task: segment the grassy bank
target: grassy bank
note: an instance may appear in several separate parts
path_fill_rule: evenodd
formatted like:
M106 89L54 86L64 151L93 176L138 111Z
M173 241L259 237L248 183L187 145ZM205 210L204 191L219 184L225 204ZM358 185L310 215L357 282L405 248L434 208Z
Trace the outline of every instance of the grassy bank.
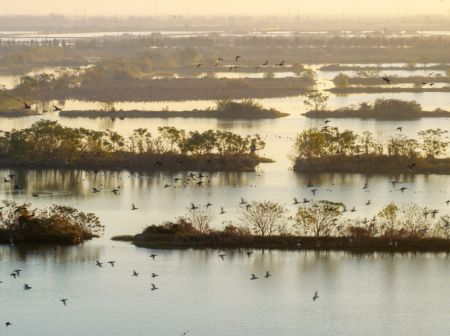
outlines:
M96 118L100 117L121 118L180 118L206 118L229 119L245 119L249 120L256 119L270 119L288 116L289 114L281 112L275 109L266 109L256 102L252 100L246 100L242 102L234 102L230 100L224 99L218 101L216 108L203 110L179 111L117 111L113 110L105 111L63 111L58 114L62 117L81 117Z
M166 101L171 100L175 101L192 100L213 100L225 98L238 99L297 96L310 90L314 84L314 80L302 78L256 79L225 79L203 78L155 79L110 79L88 80L73 78L65 85L59 81L44 83L31 89L24 87L18 87L9 91L13 96L27 97L27 99L52 100L64 100L71 99L106 102L117 101Z
M0 168L27 168L48 169L52 168L59 169L88 169L148 171L229 171L250 172L255 171L256 167L261 163L273 162L272 160L253 155L244 154L240 155L221 155L217 154L197 155L175 154L171 153L155 154L136 154L122 152L124 153L116 153L106 157L102 156L83 156L70 162L50 157L44 160L29 158L24 158L20 160L13 157L0 157Z
M381 87L375 86L368 86L364 87L350 87L342 88L334 87L336 88L327 89L326 91L336 94L371 93L392 93L409 92L413 93L434 92L450 92L450 87L431 87L427 86L421 87L396 87L390 86L392 87L386 86Z
M294 163L294 171L299 172L320 172L345 173L378 174L399 174L403 173L410 174L450 174L450 158L440 159L417 158L413 159L408 157L381 155L360 155L356 156L337 156L318 158L313 158L307 159L297 158Z
M115 241L122 241L131 242L138 247L157 249L190 249L188 248L201 249L209 248L216 249L260 249L293 250L335 251L366 252L450 252L450 240L446 239L430 238L400 238L395 240L388 238L364 238L342 237L325 237L317 238L313 237L291 236L272 236L268 237L254 236L242 237L238 238L221 234L178 236L160 234L156 234L146 240L138 238L131 239L129 236L115 237Z
M377 99L372 105L365 103L360 104L358 107L345 107L334 110L311 110L304 114L306 116L310 118L356 118L367 119L390 120L411 120L423 118L439 118L450 117L450 111L447 111L439 109L432 111L424 111L421 106L421 105L414 101L407 101L392 99Z

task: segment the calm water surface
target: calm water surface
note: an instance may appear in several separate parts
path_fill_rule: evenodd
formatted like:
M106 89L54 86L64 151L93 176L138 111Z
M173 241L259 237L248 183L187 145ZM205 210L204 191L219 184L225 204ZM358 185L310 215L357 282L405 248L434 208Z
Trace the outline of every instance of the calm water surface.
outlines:
M40 248L28 250L7 246L0 246L0 324L10 320L14 325L8 329L0 327L1 335L161 335L179 335L189 329L189 335L444 335L448 332L450 262L447 255L385 255L355 256L343 253L267 252L256 251L250 259L245 253L227 251L224 262L218 256L219 251L156 251L158 257L155 262L149 258L150 250L110 241L113 235L138 233L146 226L184 215L191 202L202 206L211 201L215 227L221 227L230 221L237 222L241 196L249 201L274 200L283 203L294 213L293 197L339 201L358 210L351 216L362 218L373 216L382 206L391 201L401 204L412 202L448 213L448 207L450 176L427 175L403 176L344 174L296 174L290 171L293 139L298 132L309 127L321 127L324 121L307 119L299 114L304 112L303 97L260 100L264 105L292 113L290 117L274 120L255 121L175 118L112 120L108 118L61 118L52 113L37 117L0 119L0 130L24 128L41 118L56 120L67 126L105 130L112 129L126 135L136 128L145 127L155 134L158 127L168 125L190 130L222 129L242 134L260 133L268 145L262 154L275 159L277 163L261 165L255 173L210 173L205 186L190 185L185 187L172 182L174 177L187 177L187 172L171 173L134 174L126 171L93 173L75 170L0 170L0 179L13 171L17 176L14 183L23 187L24 191L14 191L12 183L0 183L0 198L32 202L34 206L43 207L56 203L74 206L82 210L95 212L107 228L104 237L79 247ZM425 118L417 121L388 122L352 119L332 120L331 125L361 132L369 130L384 140L394 134L398 125L403 126L405 135L414 136L420 130L439 127L448 129L448 119ZM342 106L387 97L418 100L425 108L450 107L450 100L446 93L333 96L329 105ZM123 103L115 108L140 108L181 110L214 106L212 101ZM68 101L64 108L99 108L99 103ZM95 267L95 260L117 260L117 267ZM394 179L408 188L403 194L389 182ZM22 277L15 280L8 275L17 268L24 270ZM306 186L310 181L319 187L315 197ZM269 280L261 277L267 269L274 275ZM255 281L248 280L252 272L262 278ZM312 296L317 289L321 297L313 303ZM154 283L161 289L150 292L150 282ZM116 196L110 190L121 186L121 193ZM58 301L68 297L69 303L66 308ZM22 290L25 282L34 288L29 291ZM133 270L142 273L136 278L130 276ZM140 208L136 211L130 211L132 202ZM92 193L92 187L103 189L100 193ZM153 272L161 275L155 280L149 276ZM222 205L227 214L218 215ZM39 198L32 198L33 192L39 192ZM366 182L369 190L361 189Z
M38 249L29 251L0 246L1 301L0 308L0 319L13 322L13 326L2 330L2 334L27 336L92 335L106 336L133 335L179 335L189 329L189 335L266 335L446 335L450 326L446 315L450 308L448 279L450 275L450 261L447 255L387 255L353 256L340 253L319 254L300 252L256 252L249 258L242 252L228 252L223 262L216 251L156 251L159 257L153 262L149 256L151 251L132 247L122 243L92 243L79 248ZM118 261L115 269L106 264L102 269L94 266L97 259ZM8 273L17 268L24 270L20 279L9 278ZM269 280L262 277L267 269L274 275ZM70 298L66 308L58 301L62 298ZM252 272L262 278L254 281L248 280ZM27 292L22 289L24 282L34 287ZM317 290L320 298L313 303L312 295ZM149 285L153 282L159 289L152 292ZM139 277L131 277L132 270L140 272ZM160 275L155 279L150 278L152 271Z

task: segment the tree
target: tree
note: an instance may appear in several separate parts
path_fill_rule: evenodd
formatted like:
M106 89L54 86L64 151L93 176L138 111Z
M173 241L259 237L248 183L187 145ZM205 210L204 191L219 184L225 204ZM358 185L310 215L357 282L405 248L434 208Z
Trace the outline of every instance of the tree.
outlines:
M318 111L326 110L327 108L327 102L329 98L330 97L326 95L322 92L316 91L311 93L310 93L306 96L307 98L308 99L304 100L304 104L313 108L313 110Z
M322 200L314 202L309 206L299 206L296 216L296 224L298 231L307 235L314 235L315 237L328 236L335 228L337 220L341 217L341 213L340 208L342 204Z
M346 88L350 85L349 78L347 75L341 73L337 75L333 80L334 85L338 88Z
M427 129L429 130L419 132L418 134L422 139L422 144L421 148L427 156L433 158L446 154L449 142L444 139L447 139L446 135L449 131L438 128L436 129Z
M244 225L252 230L257 234L263 236L270 236L278 232L285 227L287 219L287 209L282 205L278 203L270 201L265 201L261 202L253 202L249 204L249 207L240 211L240 219Z
M199 208L195 208L189 209L188 213L186 217L195 229L204 234L204 233L208 233L210 230L210 225L213 220L214 220L214 216L210 208L209 208L197 207Z
M295 148L297 152L297 156L301 158L310 159L320 157L324 155L326 140L323 132L316 128L311 128L303 131L297 135L295 142Z
M399 209L394 203L391 203L387 205L378 213L378 217L382 220L382 226L383 234L385 235L389 235L392 237L394 234L397 222L398 215Z

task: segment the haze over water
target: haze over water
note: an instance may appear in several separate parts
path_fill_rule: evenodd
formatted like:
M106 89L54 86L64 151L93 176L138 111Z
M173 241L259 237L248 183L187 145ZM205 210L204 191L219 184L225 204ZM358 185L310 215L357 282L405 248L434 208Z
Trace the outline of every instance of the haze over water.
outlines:
M324 120L303 117L307 109L304 96L256 99L264 106L289 113L288 117L269 120L227 120L191 118L64 118L53 112L22 118L0 118L0 130L23 129L42 119L55 120L67 127L82 127L94 130L114 130L125 136L138 128L146 128L154 135L160 126L172 126L190 131L225 130L243 135L260 133L267 146L260 154L276 161L259 165L256 172L208 172L205 185L175 183L174 178L186 178L190 172L152 172L63 170L0 169L0 179L12 173L16 175L13 184L0 182L0 199L28 202L40 208L61 204L97 214L105 227L105 234L100 238L72 247L0 245L0 335L36 336L85 335L107 336L136 335L197 335L201 336L256 335L268 336L279 335L444 335L448 333L450 260L448 254L414 253L403 254L285 251L255 250L250 258L244 250L153 250L111 240L112 236L137 234L151 224L158 225L185 215L192 203L204 206L210 201L214 215L213 228L222 228L231 222L239 222L240 198L250 201L272 200L285 205L293 216L297 208L293 203L294 198L341 202L357 211L344 215L348 218L371 218L389 201L402 205L412 202L449 214L450 175L408 175L317 173L296 173L292 171L293 144L296 135L307 128L324 126ZM26 13L10 0L2 3L10 14L26 14L53 11L59 14L70 14L77 6L92 15L122 12L127 15L155 12L162 14L185 12L192 8L190 14L233 14L242 7L242 14L277 14L273 2L230 2L223 4L195 1L189 5L181 1L116 3L112 6L82 1L77 5L45 0L39 6L26 0ZM428 2L408 1L370 3L366 0L359 3L341 0L340 5L324 0L313 3L283 1L276 3L283 15L290 8L295 12L300 3L308 15L316 15L322 5L324 16L332 15L343 8L348 15L360 15L373 8L373 16L407 7L410 13L440 14L448 6L447 1ZM370 130L379 139L386 140L397 133L399 124L405 136L416 137L419 131L432 128L449 129L448 118L424 118L410 121L383 121L356 119L331 119L330 126L353 130L359 134ZM449 92L398 93L330 95L329 107L336 108L387 98L415 100L428 110L437 108L450 109ZM115 109L124 111L136 109L181 111L214 107L214 100L136 102L124 101L114 102ZM105 103L94 101L65 100L48 102L70 110L100 110ZM319 88L326 89L338 72L318 71ZM382 73L391 76L427 75L423 70L388 70ZM263 73L237 73L225 72L216 74L220 78L262 77ZM56 35L92 38L103 33L93 31L86 33L60 32ZM0 81L8 90L16 84L16 76L2 74ZM9 274L16 269L22 269L22 276L14 280ZM278 72L275 77L293 77L294 73ZM317 184L318 192L314 196L308 183ZM61 68L55 66L39 70L50 73ZM188 28L177 33L187 38L191 32ZM66 297L70 299L66 308L59 300ZM24 283L32 284L32 290L24 291ZM249 281L252 272L260 278L256 281ZM151 292L150 283L156 283L159 289ZM321 295L316 302L312 298L315 290ZM268 269L273 276L267 279L263 276ZM110 191L119 186L121 191L116 195ZM111 260L118 262L114 268L106 263ZM5 321L13 321L13 326L5 328ZM102 268L96 266L97 259L104 263ZM139 277L132 277L132 271L140 272ZM138 207L138 211L131 211L132 203ZM92 193L93 187L101 189L99 193ZM224 215L219 213L221 206L227 211ZM148 257L153 253L159 256L154 260ZM309 64L316 69L323 64ZM151 277L152 272L160 275L155 279ZM15 191L14 184L24 188ZM226 253L223 261L218 254ZM402 193L400 187L409 188Z

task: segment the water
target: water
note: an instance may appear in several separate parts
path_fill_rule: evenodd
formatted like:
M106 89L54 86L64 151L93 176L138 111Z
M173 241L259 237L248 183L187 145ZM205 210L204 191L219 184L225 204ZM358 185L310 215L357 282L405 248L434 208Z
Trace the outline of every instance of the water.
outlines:
M122 243L99 245L94 243L78 248L41 249L26 251L0 246L1 257L0 270L2 277L0 314L2 321L10 321L14 324L2 333L9 335L29 336L44 333L49 336L66 335L91 335L108 336L131 335L180 335L188 330L190 335L208 336L249 335L349 335L353 334L376 335L445 335L450 324L444 315L450 308L447 298L450 292L447 280L450 275L449 260L446 255L389 255L353 256L340 253L319 254L300 252L256 252L250 259L243 253L228 252L223 262L216 251L155 251L159 255L154 262L149 257L151 251L132 247ZM115 269L106 264L102 269L95 266L96 259L118 261ZM8 277L8 273L17 268L23 269L22 278L15 280ZM21 288L26 281L34 288L26 292ZM268 279L261 277L267 269L274 275ZM313 303L312 297L316 289L321 297ZM254 281L249 280L251 272L262 278ZM150 282L155 282L159 290L150 291ZM60 301L61 297L70 299L66 308ZM137 278L131 276L133 269L141 273ZM155 280L150 277L151 271L160 275Z
M0 183L0 199L32 202L35 207L46 207L56 203L73 206L83 211L94 211L106 227L104 237L77 247L39 248L27 249L0 245L0 324L10 320L14 325L1 331L6 334L26 336L39 334L52 335L180 335L189 329L188 335L353 335L445 335L450 326L444 313L450 311L448 279L450 275L448 255L440 254L356 256L344 253L322 253L258 251L249 259L245 253L228 251L224 262L218 256L219 251L155 251L159 255L154 262L148 257L152 250L136 248L129 244L110 241L111 236L138 233L145 227L184 215L191 202L201 206L211 201L214 215L213 227L221 228L230 221L239 222L240 197L252 201L273 200L284 204L294 216L293 197L339 201L358 210L350 217L369 218L391 201L401 205L411 202L439 210L439 215L449 214L445 201L450 199L450 176L424 175L297 174L290 170L293 139L303 129L323 126L323 120L312 120L299 115L305 111L304 97L260 99L263 104L293 114L286 118L259 121L170 118L112 120L108 118L60 118L56 113L24 118L0 118L0 130L25 128L41 118L56 120L67 126L104 130L111 129L126 135L136 128L145 127L155 134L159 126L173 126L189 130L221 129L245 135L259 133L268 144L262 155L275 159L275 163L261 165L255 173L211 173L205 186L190 185L184 188L173 182L173 177L187 177L188 172L134 174L126 171L93 173L79 170L0 170L0 178L14 172L17 176L14 183L24 187L24 191L14 191L11 183ZM439 127L447 129L448 119L423 118L419 120L397 122L351 119L332 119L331 125L360 132L368 130L383 140L396 133L396 126L401 125L406 135L413 137L420 130ZM357 94L348 96L331 96L329 106L337 107L383 98L415 99L427 109L450 107L446 93ZM201 109L214 105L214 101L187 101L183 102L123 102L115 108L160 110L167 105L170 110ZM98 102L67 101L63 106L67 109L89 109L102 107ZM117 260L117 267L95 267L95 260ZM15 280L8 275L16 268L23 269L22 278ZM320 187L315 197L307 187L309 181ZM316 289L321 297L315 303L311 300ZM269 280L262 277L267 269L274 275ZM256 273L261 279L250 281L250 273ZM61 297L70 299L67 308L60 301ZM402 183L393 189L390 180L397 180ZM121 186L119 195L113 195L111 189ZM26 282L34 288L29 291L22 290ZM130 277L133 270L141 273L138 278ZM151 281L160 289L150 292ZM130 211L132 202L140 208L136 211ZM151 271L161 275L155 279L150 278ZM102 188L101 192L93 194L92 187ZM409 188L403 193L399 192L400 185ZM227 214L219 215L220 207L224 207ZM38 192L40 197L32 198L32 192ZM367 182L368 190L361 189Z

